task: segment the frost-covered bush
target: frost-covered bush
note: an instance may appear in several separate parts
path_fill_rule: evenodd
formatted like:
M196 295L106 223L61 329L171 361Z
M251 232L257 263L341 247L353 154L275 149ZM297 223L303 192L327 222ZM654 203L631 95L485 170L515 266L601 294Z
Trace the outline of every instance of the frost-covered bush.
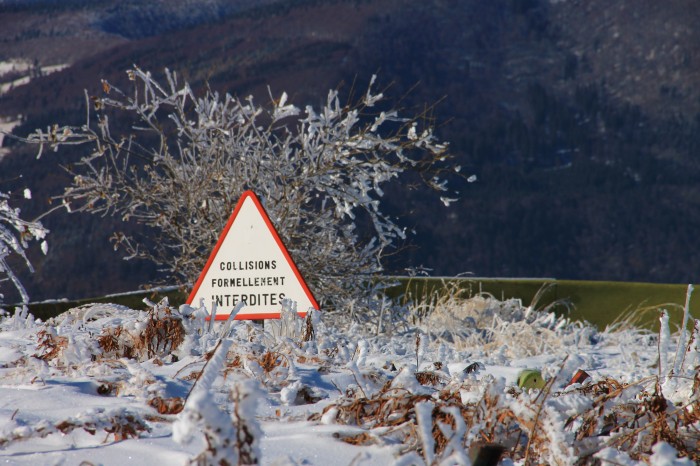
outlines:
M21 303L25 304L29 302L29 297L24 287L12 269L10 261L13 256L18 258L25 263L28 269L33 272L33 268L25 253L29 240L43 240L48 232L38 221L27 221L20 218L20 209L11 207L9 203L10 195L0 192L0 283L9 280L20 296ZM47 250L46 241L42 241L42 250L45 254ZM0 292L0 307L3 303L4 297ZM30 192L25 189L25 197L30 197Z
M116 233L113 239L127 250L127 258L144 257L160 265L172 277L187 282L195 281L242 192L252 189L260 198L303 275L321 300L357 297L360 284L382 270L382 256L406 237L404 229L382 210L382 186L408 169L420 175L427 186L441 193L444 204L451 203L445 181L437 175L447 159L446 145L437 141L430 126L422 119L401 117L396 110L385 105L383 95L373 91L374 79L356 104L342 105L337 91L330 91L324 106L318 110L308 105L303 111L287 102L286 92L266 106L209 90L200 97L186 84L179 83L175 74L166 70L167 84L158 83L149 73L136 68L127 72L135 87L129 95L103 81L104 96L91 98L96 112L82 127L57 127L33 133L25 141L46 146L88 144L91 152L72 167L73 182L60 197L69 210L119 216L124 221L135 221L145 227L138 236ZM110 119L129 122L129 130L115 132Z

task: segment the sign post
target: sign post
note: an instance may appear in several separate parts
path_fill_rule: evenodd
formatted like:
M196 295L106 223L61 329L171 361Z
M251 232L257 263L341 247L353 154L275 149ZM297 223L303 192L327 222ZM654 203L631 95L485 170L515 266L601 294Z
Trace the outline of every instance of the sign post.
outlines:
M280 317L282 299L290 299L297 303L298 314L303 317L309 309L319 310L319 306L306 284L256 195L250 190L243 193L217 242L186 303L197 306L203 300L204 305L211 310L216 306L215 320L226 320L238 302L247 303L236 316L236 320L249 319L268 319Z

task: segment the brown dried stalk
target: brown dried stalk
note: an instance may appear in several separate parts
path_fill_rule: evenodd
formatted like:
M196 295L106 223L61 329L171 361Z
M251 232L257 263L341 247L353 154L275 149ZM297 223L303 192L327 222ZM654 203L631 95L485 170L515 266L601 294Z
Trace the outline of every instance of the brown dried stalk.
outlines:
M168 316L161 318L156 318L155 312L151 312L148 323L142 334L139 335L138 344L135 346L145 348L148 360L157 355L166 355L177 349L184 340L186 333L181 320L173 316Z
M37 333L39 341L37 348L40 351L34 356L40 359L47 361L57 358L68 345L68 339L62 336L58 336L47 330L42 330Z
M315 337L315 332L311 318L313 311L309 311L306 316L305 321L305 326L302 332L301 340L304 342L312 341Z

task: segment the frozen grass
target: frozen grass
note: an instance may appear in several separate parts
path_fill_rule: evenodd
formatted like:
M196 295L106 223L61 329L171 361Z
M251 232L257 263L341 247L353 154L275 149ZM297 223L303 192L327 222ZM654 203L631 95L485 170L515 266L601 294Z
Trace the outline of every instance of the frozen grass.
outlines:
M568 348L575 349L588 340L594 332L593 327L577 321L571 321L564 317L559 317L548 309L536 310L537 296L530 306L524 307L519 299L501 301L488 294L484 294L469 298L465 297L466 291L454 286L448 288L447 292L436 293L421 303L411 307L409 320L415 323L417 327L433 336L436 340L449 345L454 349L459 351L471 348L480 348L485 352L497 352L508 358L531 356L548 352L561 353ZM565 304L556 302L552 307Z
M107 464L114 461L111 445L127 441L135 458L145 458L164 445L178 461L202 464L329 464L324 452L333 451L332 464L469 465L480 455L499 455L502 465L551 464L654 464L689 465L700 460L698 433L700 417L697 322L687 322L686 334L671 330L662 311L659 335L623 324L604 331L511 301L500 301L486 295L467 299L456 294L420 304L395 308L386 302L375 308L374 322L337 313L312 313L306 320L286 311L283 320L262 327L249 322L209 325L207 310L150 303L146 312L105 304L77 308L44 324L26 315L6 316L0 323L0 399L9 400L0 405L0 459L18 460L20 452L33 451L26 464L52 464L77 450L86 460ZM517 374L524 368L540 370L546 382L542 390L518 388ZM37 389L53 399L51 410L35 400ZM576 370L583 370L590 376L581 383L569 383ZM296 436L276 437L284 426L296 426ZM106 434L96 439L78 436L77 432ZM55 406L81 406L77 411Z

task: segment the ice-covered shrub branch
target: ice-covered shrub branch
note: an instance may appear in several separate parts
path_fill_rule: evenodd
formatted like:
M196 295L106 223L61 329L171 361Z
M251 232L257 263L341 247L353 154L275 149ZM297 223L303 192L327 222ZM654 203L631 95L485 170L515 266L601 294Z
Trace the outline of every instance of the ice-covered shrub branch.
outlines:
M158 263L170 276L189 283L196 278L241 193L250 188L258 194L301 271L322 299L351 296L362 281L382 270L382 256L405 238L404 229L382 209L383 185L408 170L419 174L427 185L449 201L451 195L441 174L449 159L446 145L438 140L424 118L404 118L394 109L386 107L382 93L374 93L374 79L358 103L342 105L337 91L330 91L324 106L318 110L309 105L303 110L287 102L286 92L268 105L258 105L251 96L243 100L209 90L199 97L187 83L179 84L175 73L165 72L167 84L162 85L148 73L137 68L127 72L135 87L129 95L103 81L104 96L91 98L94 110L83 127L55 127L33 133L25 141L51 147L88 144L91 152L72 167L73 182L59 198L70 210L117 216L124 221L133 220L145 227L138 236L116 233L113 239L127 250L127 258L142 257ZM128 121L129 129L117 128L112 121Z
M10 195L0 192L0 282L9 280L20 296L21 303L25 304L29 302L29 297L23 285L11 267L10 258L14 256L23 261L29 270L33 272L33 268L25 253L29 240L43 240L48 232L38 221L28 221L20 218L20 208L14 208L9 205ZM41 245L42 250L45 254L48 248L44 240ZM31 197L30 191L25 190L25 197ZM4 300L3 294L0 293L0 306Z

